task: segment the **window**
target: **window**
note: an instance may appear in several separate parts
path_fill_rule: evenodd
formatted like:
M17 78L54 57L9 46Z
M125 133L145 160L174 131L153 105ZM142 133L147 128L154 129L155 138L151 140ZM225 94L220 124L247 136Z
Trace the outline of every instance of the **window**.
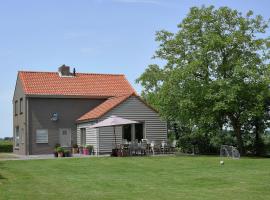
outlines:
M36 143L48 143L48 130L46 129L37 129L36 132Z
M18 109L17 111L18 107L17 109L18 105L18 101L16 100L14 105L15 115L15 116L18 115Z
M19 126L15 127L15 148L18 149L19 147L20 138L19 133Z
M143 123L137 123L139 124L135 124L135 139L136 139L140 142L144 137Z
M20 134L20 138L21 144L24 144L25 137L24 136L24 128L21 128Z
M23 98L20 98L20 114L23 114Z
M81 128L80 131L80 142L81 146L85 146L86 144L86 128Z
M132 139L131 134L131 126L129 123L128 125L124 125L123 128L122 135L122 139L126 139L127 141L131 141L131 137Z

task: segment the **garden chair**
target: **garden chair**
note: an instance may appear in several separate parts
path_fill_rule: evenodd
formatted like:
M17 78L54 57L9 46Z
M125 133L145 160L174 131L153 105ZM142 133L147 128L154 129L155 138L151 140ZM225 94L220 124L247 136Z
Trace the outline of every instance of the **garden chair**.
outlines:
M164 154L168 152L168 144L164 141L162 141L161 144L161 150L163 153Z
M171 152L175 152L176 144L177 144L177 140L173 140L173 141L170 145L170 150Z

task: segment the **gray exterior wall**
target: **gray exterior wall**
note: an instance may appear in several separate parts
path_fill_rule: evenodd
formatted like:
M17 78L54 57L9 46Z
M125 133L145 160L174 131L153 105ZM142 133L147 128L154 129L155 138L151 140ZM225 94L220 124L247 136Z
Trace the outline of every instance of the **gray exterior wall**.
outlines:
M14 153L18 154L25 155L27 151L27 134L26 136L27 130L27 125L26 121L27 111L27 104L26 102L27 100L23 91L22 84L20 80L21 79L17 79L12 103L13 105L13 149ZM15 148L15 128L18 127L19 127L19 137L20 135L19 147L17 148ZM23 113L20 113L20 101L21 97L23 99L22 108ZM18 112L16 116L15 114L15 101L17 101L17 110Z
M85 113L92 109L104 101L100 99L95 100L93 99L84 99L50 98L29 98L29 154L48 154L53 152L54 147L56 143L59 143L59 128L67 128L71 129L71 142L72 144L77 142L77 135L76 120ZM36 144L36 129L48 129L48 144ZM59 120L55 122L51 120L52 114L57 112L59 116Z
M139 121L144 123L144 138L154 141L160 142L163 140L167 141L167 123L161 120L158 113L157 113L146 105L140 100L136 96L131 96L131 97L107 113L97 121L101 121L112 115L115 115L124 118L132 120ZM87 137L91 139L88 144L96 144L96 152L100 153L98 154L111 153L114 144L113 127L106 127L98 129L89 129L90 123L88 123L78 124L78 135L80 134L79 127L85 127L87 131ZM122 126L117 126L116 129L116 140L119 145L122 141ZM80 140L78 140L78 144L80 144ZM91 142L95 140L95 142Z

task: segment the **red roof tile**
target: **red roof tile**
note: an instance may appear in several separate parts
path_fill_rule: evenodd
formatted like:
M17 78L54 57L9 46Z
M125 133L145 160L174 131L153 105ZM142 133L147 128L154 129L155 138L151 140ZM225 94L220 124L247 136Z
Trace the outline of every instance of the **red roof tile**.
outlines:
M107 100L85 114L78 119L77 121L82 121L94 119L98 118L102 116L109 111L114 108L121 103L131 96L133 94L128 94L130 95L125 95L117 97L112 97Z
M76 77L60 77L58 73L50 72L35 72L19 71L19 78L21 79L24 91L28 95L53 95L76 96L99 97L105 97L120 96L128 94L135 93L135 91L127 80L124 75L102 74L80 73L76 73Z

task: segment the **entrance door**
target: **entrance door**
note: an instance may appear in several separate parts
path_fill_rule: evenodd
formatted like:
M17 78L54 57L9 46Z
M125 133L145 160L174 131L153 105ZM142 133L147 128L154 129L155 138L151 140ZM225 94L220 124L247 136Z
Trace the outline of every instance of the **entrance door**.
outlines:
M63 147L70 147L71 145L71 129L65 128L61 129L60 129L59 133L60 145Z
M143 123L137 123L139 124L135 124L135 139L139 140L137 141L140 142L144 137L144 128Z

